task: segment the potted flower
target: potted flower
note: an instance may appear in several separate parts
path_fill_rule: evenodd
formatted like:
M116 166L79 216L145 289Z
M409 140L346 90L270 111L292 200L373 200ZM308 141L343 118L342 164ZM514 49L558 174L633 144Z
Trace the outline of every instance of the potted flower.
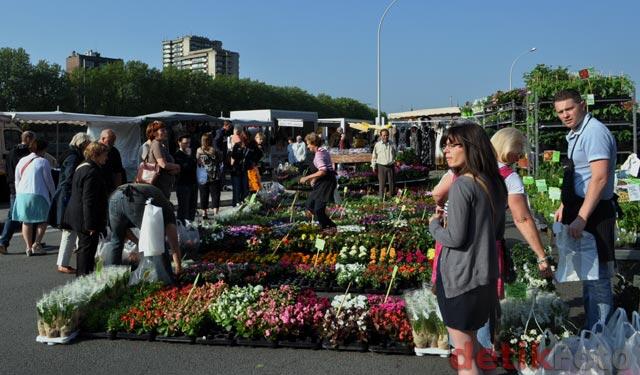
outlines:
M331 308L326 311L322 324L321 335L324 340L323 347L330 349L334 349L358 351L363 351L367 349L367 344L368 340L367 329L369 325L369 309L366 297L361 295L357 296L347 294L334 297L331 303Z
M374 346L370 345L370 349L373 351L397 353L405 353L413 349L412 327L407 316L405 309L405 302L401 298L395 297L389 297L385 303L383 296L368 296L368 302L370 306L370 313L373 335L372 342L374 339L377 345Z

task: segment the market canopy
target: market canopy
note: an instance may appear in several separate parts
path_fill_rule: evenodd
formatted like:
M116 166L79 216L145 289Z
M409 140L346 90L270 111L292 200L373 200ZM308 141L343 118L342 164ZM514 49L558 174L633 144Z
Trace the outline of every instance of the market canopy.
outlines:
M219 120L231 122L233 125L238 125L248 127L270 127L274 125L272 121L268 121L248 119L234 118L220 117Z
M0 116L4 115L10 117L14 122L21 123L48 124L59 124L61 123L85 126L101 124L118 125L127 125L139 123L141 121L134 117L110 116L90 114L75 113L58 111L52 111L48 112L6 112L0 113Z
M14 123L24 123L52 125L69 124L83 126L87 126L87 132L94 140L98 140L102 130L109 128L113 130L116 135L116 142L115 146L119 151L121 155L123 165L127 171L129 178L135 173L139 162L138 157L138 151L140 144L140 129L139 125L143 119L136 117L109 116L101 115L76 113L56 111L50 112L12 112L0 113L0 116L8 115ZM60 143L58 139L55 143Z
M423 117L446 116L459 116L461 112L459 107L445 107L439 108L424 109L412 111L395 113L389 113L388 117L390 120L409 119Z
M201 113L178 112L166 111L155 113L138 116L140 121L149 120L161 120L166 122L183 121L198 121L209 122L218 121L218 118L207 114Z
M369 123L363 122L359 122L361 123L349 123L349 127L356 130L363 132L367 132L370 130L377 130L388 129L392 127L391 125L373 125Z

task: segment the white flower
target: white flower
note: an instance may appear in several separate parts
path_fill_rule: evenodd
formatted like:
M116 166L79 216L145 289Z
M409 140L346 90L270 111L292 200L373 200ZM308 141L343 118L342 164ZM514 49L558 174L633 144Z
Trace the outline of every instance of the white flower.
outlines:
M517 339L514 338L510 340L511 345L512 344L516 344L517 343Z

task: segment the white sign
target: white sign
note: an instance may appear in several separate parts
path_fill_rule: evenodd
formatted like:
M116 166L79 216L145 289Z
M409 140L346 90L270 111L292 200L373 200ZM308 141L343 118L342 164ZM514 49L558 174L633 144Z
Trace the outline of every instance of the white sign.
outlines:
M627 185L627 186L629 197L629 201L640 201L640 185L630 184Z
M301 119L278 119L278 125L281 127L296 127L300 128L303 127L303 120Z

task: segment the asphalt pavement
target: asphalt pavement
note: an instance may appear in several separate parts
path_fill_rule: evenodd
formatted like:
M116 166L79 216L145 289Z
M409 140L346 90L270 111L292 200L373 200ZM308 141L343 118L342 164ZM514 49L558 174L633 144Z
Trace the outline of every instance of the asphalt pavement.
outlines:
M35 341L37 334L35 304L42 294L56 286L71 281L75 277L57 272L55 263L60 239L60 231L49 228L44 239L47 255L27 257L24 252L24 244L19 232L14 236L9 247L9 254L0 256L0 374L154 374L351 374L455 374L449 365L448 359L430 356L421 357L317 350L206 346L197 345L98 339L88 340L79 339L67 345L48 346ZM572 316L581 313L579 290L575 285L559 291L573 305ZM506 238L517 239L519 235L512 225L508 225ZM0 221L6 217L6 207L0 210Z

